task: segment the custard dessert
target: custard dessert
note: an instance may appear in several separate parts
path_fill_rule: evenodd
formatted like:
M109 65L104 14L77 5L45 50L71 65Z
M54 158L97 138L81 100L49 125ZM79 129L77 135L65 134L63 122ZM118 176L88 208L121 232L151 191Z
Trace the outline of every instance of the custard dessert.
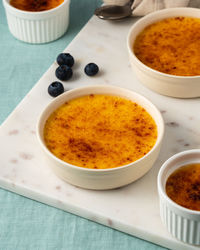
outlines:
M189 164L181 167L171 174L168 179L166 183L166 192L170 199L171 199L178 204L186 208L194 210L200 211L200 163L197 163L193 164Z
M47 147L55 156L64 161L73 165L93 169L102 169L113 168L125 165L135 161L146 155L152 148L155 144L157 139L157 127L155 121L145 109L139 105L127 99L116 96L102 95L92 95L83 96L69 101L65 103L52 113L45 123L44 130L44 140Z
M10 0L10 5L11 5L16 8L21 10L28 11L43 11L47 10L52 9L58 6L65 1L63 0Z
M133 50L137 58L143 63L149 67L155 70L165 73L173 75L182 76L200 76L200 18L184 17L175 17L162 20L152 24L147 27L137 36L133 46Z

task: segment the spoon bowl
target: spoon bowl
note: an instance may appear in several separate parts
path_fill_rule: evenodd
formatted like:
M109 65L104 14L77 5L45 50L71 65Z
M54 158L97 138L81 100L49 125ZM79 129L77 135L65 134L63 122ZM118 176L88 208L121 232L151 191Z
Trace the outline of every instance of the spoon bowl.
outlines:
M116 5L105 5L100 7L95 10L94 14L100 18L100 19L107 20L118 20L131 16L132 12L132 8L131 8L133 1L134 0L130 0L128 3L122 6Z

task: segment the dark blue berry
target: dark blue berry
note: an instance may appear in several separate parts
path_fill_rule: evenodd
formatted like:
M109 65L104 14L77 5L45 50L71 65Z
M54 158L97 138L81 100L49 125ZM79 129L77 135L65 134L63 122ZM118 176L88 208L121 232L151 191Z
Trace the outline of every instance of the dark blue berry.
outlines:
M72 77L73 73L72 69L66 65L60 65L56 70L55 74L58 79L63 80L68 80Z
M51 83L48 88L48 92L51 96L56 97L64 92L64 89L63 84L57 81L56 81L52 83Z
M86 65L84 69L85 73L89 76L93 76L97 74L99 70L98 66L94 63L90 63Z
M74 58L68 53L62 53L57 56L57 61L58 65L66 65L70 67L72 67L74 64Z

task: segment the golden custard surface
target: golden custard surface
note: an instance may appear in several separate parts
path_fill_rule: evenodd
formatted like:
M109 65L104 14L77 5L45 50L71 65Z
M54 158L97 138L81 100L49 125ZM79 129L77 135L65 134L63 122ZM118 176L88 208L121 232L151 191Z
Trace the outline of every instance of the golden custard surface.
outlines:
M180 76L195 76L200 75L200 18L184 17L176 17L162 20L151 25L145 28L137 37L135 42L133 46L133 50L136 56L142 62L149 67L164 73Z
M28 11L43 11L47 10L52 9L58 6L65 1L63 0L10 0L10 4L14 7L21 10Z
M44 129L44 140L49 150L56 156L64 161L77 166L96 169L103 169L117 167L131 163L142 157L150 151L156 142L157 136L157 126L151 116L139 105L129 100L115 96L99 95L94 95L90 95L81 97L67 102L51 114L46 123Z
M194 164L189 164L181 167L171 174L168 179L166 183L166 190L167 194L173 201L182 206L189 209L200 211L200 163L196 163Z

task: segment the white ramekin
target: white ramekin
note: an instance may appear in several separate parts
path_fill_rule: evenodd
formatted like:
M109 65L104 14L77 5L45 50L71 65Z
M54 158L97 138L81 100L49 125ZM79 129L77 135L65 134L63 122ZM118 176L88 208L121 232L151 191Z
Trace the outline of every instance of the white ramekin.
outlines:
M163 73L150 68L141 62L135 55L133 51L133 45L137 36L145 27L162 19L179 16L184 16L195 17L200 18L200 9L192 8L170 8L151 13L137 21L131 28L128 35L127 42L128 50L129 54L130 62L135 73L138 78L144 85L152 90L164 95L181 98L185 98L200 97L200 76L177 76Z
M24 11L15 8L9 4L9 0L2 0L5 8L7 19L9 29L12 35L18 39L25 42L30 43L36 44L41 43L45 43L56 40L63 35L66 31L68 27L69 23L69 10L70 0L64 0L64 2L57 7L49 10L36 12Z
M183 207L177 204L168 197L166 193L166 182L170 174L180 167L187 164L200 162L200 149L193 149L195 150L190 150L179 153L173 156L166 161L162 166L159 172L158 177L158 190L160 201L160 213L161 219L164 224L167 228L167 229L173 236L179 240L189 244L200 245L200 211L191 210Z
M72 184L83 188L100 190L116 188L131 183L144 175L153 165L159 153L164 131L164 123L161 115L157 108L149 101L144 97L130 90L109 85L96 85L94 86L89 86L75 89L64 93L55 99L45 108L40 117L37 126L37 136L40 144L46 156L49 165L59 177ZM43 140L43 131L45 123L51 113L65 102L75 98L91 94L103 94L119 96L129 99L144 107L147 111L154 119L156 123L158 131L158 137L155 145L144 157L134 162L124 166L108 169L89 169L72 165L59 159L48 150Z

